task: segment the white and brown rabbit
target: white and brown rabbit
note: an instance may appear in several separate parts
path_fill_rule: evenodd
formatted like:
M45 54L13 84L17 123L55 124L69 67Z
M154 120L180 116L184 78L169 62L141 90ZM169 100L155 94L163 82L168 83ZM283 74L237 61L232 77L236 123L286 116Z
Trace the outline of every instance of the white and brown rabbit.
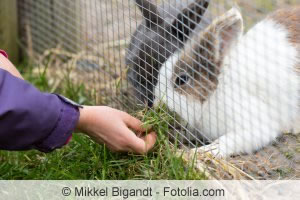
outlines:
M181 51L176 53L166 61L160 70L158 83L155 89L155 104L161 101L178 114L194 128L199 129L203 137L207 137L213 143L200 147L201 150L210 151L215 155L223 157L244 153L251 153L267 145L288 128L294 132L299 131L300 123L300 37L300 7L288 9L282 9L270 15L256 25L243 36L243 20L238 8L233 8L222 16L218 18L202 32L192 38Z
M202 30L207 24L202 18L206 11L209 4L209 0L174 0L162 1L161 5L157 6L157 1L153 0L134 0L143 14L143 20L142 22L132 36L130 44L126 53L125 60L129 68L127 75L129 81L135 90L135 95L140 103L145 103L151 107L153 103L153 91L157 81L159 70L163 63L177 50L183 47L183 45L192 33L194 29Z

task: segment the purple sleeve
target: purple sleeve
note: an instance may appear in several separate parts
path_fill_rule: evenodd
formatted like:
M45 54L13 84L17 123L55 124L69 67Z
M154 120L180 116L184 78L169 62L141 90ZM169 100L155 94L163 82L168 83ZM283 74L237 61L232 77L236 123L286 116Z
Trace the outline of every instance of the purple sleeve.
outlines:
M7 150L20 150L37 149L44 152L49 152L66 144L71 136L74 129L79 118L79 112L77 107L69 103L59 96L54 94L42 93L26 81L20 79L15 77L8 72L0 68L0 149Z

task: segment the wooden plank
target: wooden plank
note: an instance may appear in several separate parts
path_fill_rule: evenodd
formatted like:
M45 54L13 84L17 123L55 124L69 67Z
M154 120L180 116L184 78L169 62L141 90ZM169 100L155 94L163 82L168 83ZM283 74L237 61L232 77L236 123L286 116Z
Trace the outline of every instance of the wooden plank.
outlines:
M0 0L0 49L4 49L9 55L11 61L16 65L19 60L19 56L18 37L18 33L17 12L17 7L16 0Z
M42 0L17 0L18 8L18 19L19 39L22 45L22 53L30 58L34 60L46 50L52 48L56 47L57 43L56 38L54 27L53 10L53 1L47 0L48 1Z
M19 33L21 42L25 47L26 52L30 58L36 58L44 52L45 50L58 47L75 53L79 50L80 32L80 4L81 0L17 0L19 11Z

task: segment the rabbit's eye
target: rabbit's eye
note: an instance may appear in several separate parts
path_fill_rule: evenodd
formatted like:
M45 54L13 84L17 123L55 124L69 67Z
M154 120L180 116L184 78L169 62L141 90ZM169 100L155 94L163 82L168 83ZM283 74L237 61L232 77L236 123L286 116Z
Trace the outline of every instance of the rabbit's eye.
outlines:
M181 86L187 84L190 78L187 74L182 74L178 76L175 81L176 86Z

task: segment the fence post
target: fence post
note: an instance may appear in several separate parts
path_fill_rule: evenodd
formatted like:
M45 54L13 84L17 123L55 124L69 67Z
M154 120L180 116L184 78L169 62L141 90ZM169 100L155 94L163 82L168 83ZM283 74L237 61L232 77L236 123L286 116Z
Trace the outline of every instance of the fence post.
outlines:
M18 36L18 32L17 13L17 7L16 0L0 0L0 49L4 49L9 55L11 61L16 64L18 62L19 58Z

